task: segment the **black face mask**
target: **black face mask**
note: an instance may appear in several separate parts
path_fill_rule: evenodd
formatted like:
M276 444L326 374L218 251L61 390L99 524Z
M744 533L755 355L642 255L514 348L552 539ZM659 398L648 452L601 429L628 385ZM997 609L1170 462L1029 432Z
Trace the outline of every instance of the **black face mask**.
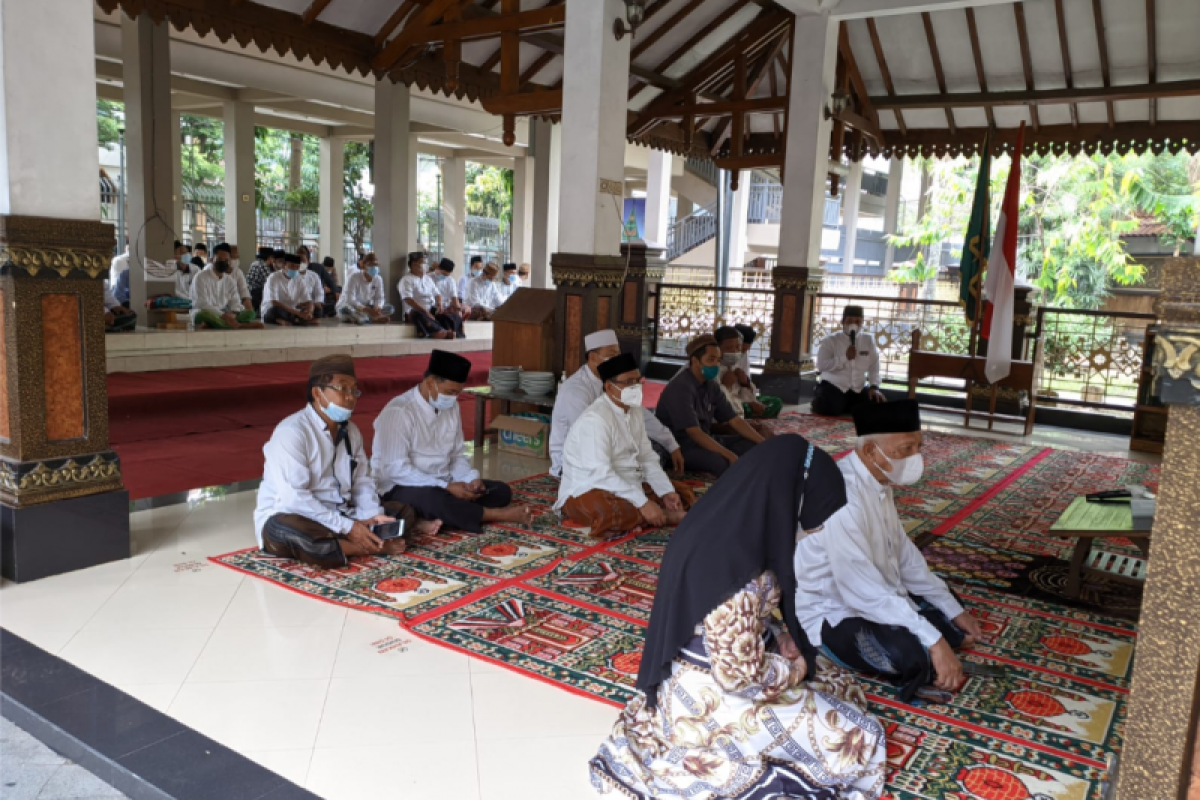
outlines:
M226 261L217 261L214 265L214 269L218 272L223 274L230 272L231 266L230 262Z

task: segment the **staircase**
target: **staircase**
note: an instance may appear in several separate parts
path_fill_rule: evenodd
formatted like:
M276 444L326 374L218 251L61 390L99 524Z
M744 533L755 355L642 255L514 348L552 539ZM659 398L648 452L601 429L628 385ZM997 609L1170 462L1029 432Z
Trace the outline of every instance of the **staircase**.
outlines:
M680 219L668 228L667 243L667 258L670 262L716 237L717 230L716 201L707 205Z

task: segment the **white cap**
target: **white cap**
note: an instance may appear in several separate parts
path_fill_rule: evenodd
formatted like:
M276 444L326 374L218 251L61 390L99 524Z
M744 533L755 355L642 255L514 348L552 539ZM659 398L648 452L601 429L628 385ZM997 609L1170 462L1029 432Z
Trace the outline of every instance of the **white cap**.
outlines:
M591 351L607 346L618 346L619 344L615 330L607 329L593 332L585 337L585 351Z

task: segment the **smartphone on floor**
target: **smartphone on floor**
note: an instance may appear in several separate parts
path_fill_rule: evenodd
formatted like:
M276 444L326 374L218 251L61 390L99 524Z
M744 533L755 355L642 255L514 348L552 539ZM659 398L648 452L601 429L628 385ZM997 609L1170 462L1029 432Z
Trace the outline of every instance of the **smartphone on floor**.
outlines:
M404 520L395 520L391 522L375 525L372 530L373 532L380 540L385 541L402 537L404 532Z

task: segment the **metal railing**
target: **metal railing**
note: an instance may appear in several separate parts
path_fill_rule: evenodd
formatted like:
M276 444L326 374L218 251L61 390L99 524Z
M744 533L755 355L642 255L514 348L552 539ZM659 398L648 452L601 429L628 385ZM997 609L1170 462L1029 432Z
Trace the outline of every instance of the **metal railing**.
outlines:
M668 228L667 241L667 260L671 261L707 242L715 238L717 230L716 203L712 203L699 209L677 221Z
M1133 411L1141 374L1146 327L1155 321L1155 315L1149 314L1051 308L1039 308L1034 335L1042 337L1043 365L1038 394L1040 403L1096 409Z
M757 183L751 186L748 201L748 223L753 224L779 224L782 218L783 186L779 184Z
M700 178L713 186L717 186L719 181L719 170L715 163L709 160L704 160L689 158L684 161L684 170Z
M684 358L686 342L697 336L708 333L723 325L746 324L756 329L757 337L750 353L751 364L760 366L765 362L770 351L772 320L774 309L774 294L773 290L667 284L660 284L657 294L657 317L655 321L653 355L673 358Z
M862 176L861 187L862 191L873 196L884 197L887 193L889 178L888 173L876 173L864 172Z

